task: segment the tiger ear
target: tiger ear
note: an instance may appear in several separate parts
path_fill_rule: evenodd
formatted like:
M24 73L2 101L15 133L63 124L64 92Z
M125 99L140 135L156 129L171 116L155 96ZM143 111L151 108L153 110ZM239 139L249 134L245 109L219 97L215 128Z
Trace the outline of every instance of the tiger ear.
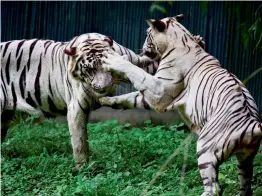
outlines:
M113 39L109 36L107 36L104 40L104 41L108 42L110 46L113 46Z
M150 27L152 27L156 28L159 32L163 32L167 27L165 23L160 20L146 20L146 21Z
M76 47L72 47L68 49L66 49L65 48L64 53L70 56L76 56Z
M173 17L174 18L175 18L177 22L180 22L183 18L184 20L184 14L180 14Z

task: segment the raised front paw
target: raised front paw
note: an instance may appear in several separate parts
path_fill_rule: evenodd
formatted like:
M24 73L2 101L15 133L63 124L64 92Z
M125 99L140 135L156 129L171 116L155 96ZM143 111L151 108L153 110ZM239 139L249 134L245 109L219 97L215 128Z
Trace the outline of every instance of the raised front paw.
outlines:
M103 53L103 57L101 59L103 69L106 71L121 73L124 73L126 65L130 64L129 63L127 55L120 56L119 54L113 51L106 51L104 52Z
M117 105L117 98L115 97L103 97L99 99L100 104L104 106L114 107L112 106Z
M128 104L126 104L126 102L122 100L116 96L117 97L103 97L99 99L101 105L110 107L114 109L128 109L130 108Z
M99 101L101 105L110 106L111 103L110 98L111 97L103 97L99 99Z

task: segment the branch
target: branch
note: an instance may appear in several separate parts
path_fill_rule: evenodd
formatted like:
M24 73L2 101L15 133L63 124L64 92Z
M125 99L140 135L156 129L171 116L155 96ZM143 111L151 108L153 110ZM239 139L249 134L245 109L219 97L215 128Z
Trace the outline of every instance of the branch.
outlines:
M245 84L256 75L260 72L262 71L262 67L259 68L249 75L246 79L242 81L243 83L244 84Z

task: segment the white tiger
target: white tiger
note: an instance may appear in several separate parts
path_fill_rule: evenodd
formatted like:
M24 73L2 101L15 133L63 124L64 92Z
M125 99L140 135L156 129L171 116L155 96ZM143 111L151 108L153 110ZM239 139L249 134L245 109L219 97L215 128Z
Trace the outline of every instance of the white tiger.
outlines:
M96 33L89 33L78 36L67 42L58 42L50 40L41 40L37 39L25 40L16 40L1 43L1 139L2 141L8 129L8 125L13 116L14 110L21 111L40 116L43 115L48 116L67 115L68 122L73 152L77 166L81 166L85 162L88 157L87 126L88 117L91 110L99 106L98 98L113 93L114 87L117 80L108 72L102 70L100 59L103 49L109 47L116 51L120 55L127 54L130 61L136 65L146 67L147 64L152 67L158 66L147 57L140 57L130 50L118 44L107 36ZM149 72L157 69L147 69Z
M202 196L221 194L222 196L222 191L218 181L218 175L219 165L228 159L233 154L237 156L240 185L240 196L252 196L251 183L253 171L253 160L259 148L260 142L262 138L262 125L256 104L249 92L238 78L222 67L217 59L206 52L195 42L194 38L187 29L183 26L174 18L166 18L159 20L148 20L147 22L150 26L147 30L147 36L143 48L144 54L155 60L161 60L156 74L152 76L130 63L110 49L104 52L102 59L103 66L106 71L111 71L128 77L138 91L124 95L113 97L105 97L100 99L101 103L108 106L119 104L121 107L122 103L131 108L152 108L160 112L177 109L180 113L187 124L198 137L197 145L198 165L204 186L204 191Z

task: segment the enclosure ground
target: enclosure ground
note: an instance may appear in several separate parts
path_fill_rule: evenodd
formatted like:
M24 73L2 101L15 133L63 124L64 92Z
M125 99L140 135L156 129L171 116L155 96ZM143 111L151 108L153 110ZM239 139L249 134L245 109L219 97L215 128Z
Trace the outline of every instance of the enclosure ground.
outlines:
M183 129L182 124L178 122L167 126L162 125L154 126L148 120L142 127L133 127L129 124L120 125L115 121L108 121L104 123L90 123L88 132L91 150L91 154L90 161L79 171L75 171L67 125L48 120L42 124L36 125L30 122L34 119L28 118L27 121L22 121L11 129L7 137L2 145L1 166L1 195L76 195L99 196L135 196L140 194L154 176L158 170L165 161L188 135L187 131ZM169 196L179 195L196 196L201 194L203 190L202 184L197 166L195 149L196 147L196 139L194 138L191 143L189 149L186 163L184 161L184 152L181 152L168 167L149 191L147 195L154 195ZM224 190L224 196L237 195L239 188L237 174L237 170L235 164L235 158L233 158L221 166L219 176L220 181ZM254 192L254 196L262 196L262 149L261 147L254 164L254 176L252 186ZM186 164L186 168L183 182L181 182L181 172L184 165Z

